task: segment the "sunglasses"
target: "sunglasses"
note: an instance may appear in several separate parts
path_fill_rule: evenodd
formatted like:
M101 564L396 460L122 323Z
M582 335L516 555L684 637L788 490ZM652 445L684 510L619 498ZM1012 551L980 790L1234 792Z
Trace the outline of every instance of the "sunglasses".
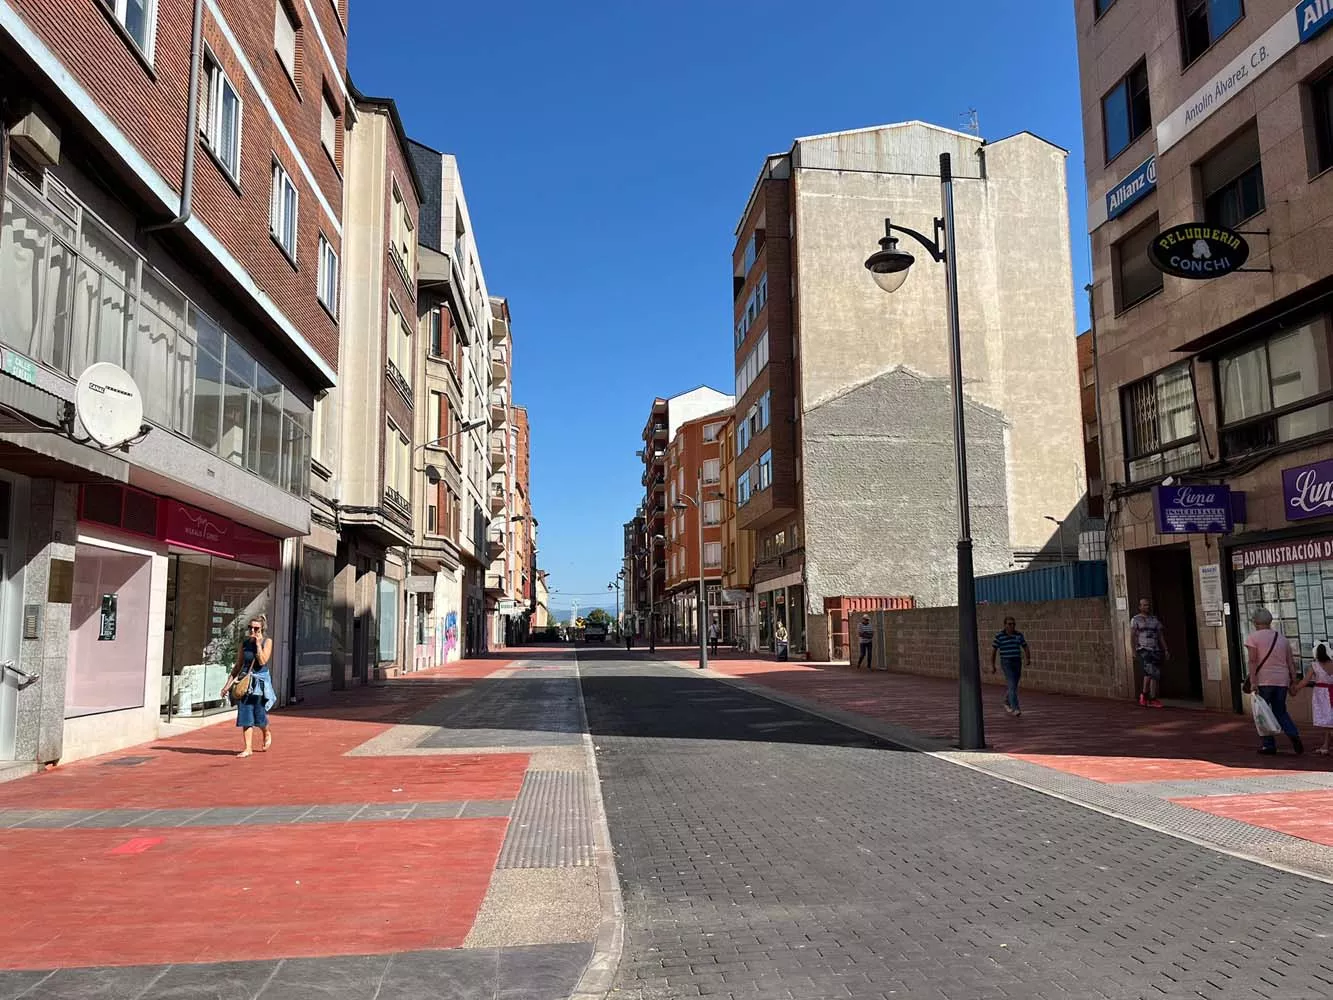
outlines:
M249 627L249 631L255 632L262 631L262 626L253 625Z

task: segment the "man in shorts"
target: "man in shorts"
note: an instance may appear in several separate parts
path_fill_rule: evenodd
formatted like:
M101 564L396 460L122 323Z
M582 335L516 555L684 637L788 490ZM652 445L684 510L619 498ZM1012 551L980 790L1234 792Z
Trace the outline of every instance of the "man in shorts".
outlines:
M1143 679L1139 702L1141 706L1158 708L1162 707L1158 696L1162 662L1169 657L1162 622L1151 613L1151 604L1148 598L1140 598L1139 611L1131 620L1131 643L1136 661L1142 671Z

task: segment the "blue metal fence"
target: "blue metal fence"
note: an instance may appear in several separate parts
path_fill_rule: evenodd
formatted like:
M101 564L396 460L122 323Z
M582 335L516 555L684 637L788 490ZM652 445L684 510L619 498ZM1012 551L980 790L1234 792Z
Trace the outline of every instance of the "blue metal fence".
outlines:
M1037 602L1054 600L1105 597L1108 592L1106 561L1079 561L1061 565L982 576L976 578L976 597L978 602L992 603Z

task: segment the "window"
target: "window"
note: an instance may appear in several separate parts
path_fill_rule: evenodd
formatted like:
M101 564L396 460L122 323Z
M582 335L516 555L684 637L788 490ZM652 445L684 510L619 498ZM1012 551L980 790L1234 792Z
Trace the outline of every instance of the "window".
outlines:
M156 0L102 0L105 7L123 27L146 60L151 63L154 55L156 8Z
M1151 116L1146 62L1142 60L1102 98L1105 155L1107 162L1113 160L1140 136L1147 132L1151 124Z
M705 460L702 464L701 476L704 483L716 483L720 481L720 460L715 458Z
M1209 155L1199 163L1199 179L1204 202L1204 220L1212 225L1234 228L1265 208L1257 126L1252 123Z
M318 298L321 304L336 318L338 310L338 274L339 260L331 245L321 232L318 242L318 271L317 278Z
M273 179L270 222L271 233L290 259L295 263L297 252L297 228L298 192L291 177L275 159L273 166Z
M434 535L439 533L440 529L439 510L443 489L443 484L438 483L433 486L428 483L427 488L426 533Z
M771 450L763 453L760 458L757 464L758 474L758 483L756 487L760 491L768 489L772 483L772 469Z
M393 202L393 217L391 221L393 229L391 249L395 262L402 272L405 281L410 285L415 284L414 259L413 255L415 244L414 229L409 209L395 181L392 188Z
M428 314L428 321L429 350L431 356L437 358L445 358L444 331L444 317L442 308L434 308Z
M330 158L336 165L337 159L337 142L340 114L333 97L326 89L323 94L321 117L321 141Z
M717 440L722 426L720 423L706 425L703 429L703 442L713 442Z
M721 523L721 500L711 500L705 502L703 506L703 518L705 525L716 525Z
M205 103L202 128L207 144L231 178L239 183L242 116L242 103L235 88L209 52L205 54Z
M1114 4L1115 0L1093 0L1095 17L1099 18Z
M751 470L747 470L739 475L737 479L737 507L746 505L749 501L751 497L750 476Z
M1333 71L1310 86L1310 105L1313 121L1314 141L1313 160L1311 174L1318 173L1333 168Z
M412 355L411 340L411 331L395 300L390 296L386 334L386 355L391 377L402 393L410 402L411 396Z
M721 566L721 542L707 542L704 546L704 563L706 568L717 568Z
M1113 279L1116 312L1120 313L1161 290L1163 286L1163 274L1149 261L1148 246L1159 230L1157 217L1153 216L1146 223L1125 236L1112 247Z
M1129 480L1140 481L1195 467L1200 461L1193 386L1189 363L1185 362L1159 372L1127 387L1122 390L1122 406Z
M1275 334L1258 343L1220 359L1218 365L1223 427L1221 436L1223 451L1228 456L1259 450L1280 443L1307 437L1333 428L1333 348L1328 317L1320 317L1301 326Z
M284 69L294 85L298 83L297 70L297 34L299 26L294 16L288 9L283 0L275 0L274 48Z
M767 366L769 359L769 346L768 333L766 329L736 372L736 398L739 400L753 383L761 371Z
M1177 0L1180 19L1184 66L1188 66L1196 60L1241 19L1244 13L1242 0Z
M442 393L432 391L429 395L426 432L427 436L427 444L431 446L439 446L448 443L440 440L448 434L448 405Z
M411 466L410 443L390 419L386 424L385 455L385 494L387 499L400 505L405 505L409 502Z

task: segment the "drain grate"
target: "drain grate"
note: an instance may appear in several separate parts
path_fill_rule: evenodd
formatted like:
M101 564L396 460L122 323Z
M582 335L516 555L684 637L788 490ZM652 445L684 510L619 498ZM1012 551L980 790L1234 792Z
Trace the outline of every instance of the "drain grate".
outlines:
M150 756L126 756L102 762L101 766L120 766L125 767L136 766L150 761L154 758Z
M512 815L497 867L501 869L521 869L583 867L595 865L595 833L592 821L592 804L589 786L583 773L571 771L529 771L526 775Z

